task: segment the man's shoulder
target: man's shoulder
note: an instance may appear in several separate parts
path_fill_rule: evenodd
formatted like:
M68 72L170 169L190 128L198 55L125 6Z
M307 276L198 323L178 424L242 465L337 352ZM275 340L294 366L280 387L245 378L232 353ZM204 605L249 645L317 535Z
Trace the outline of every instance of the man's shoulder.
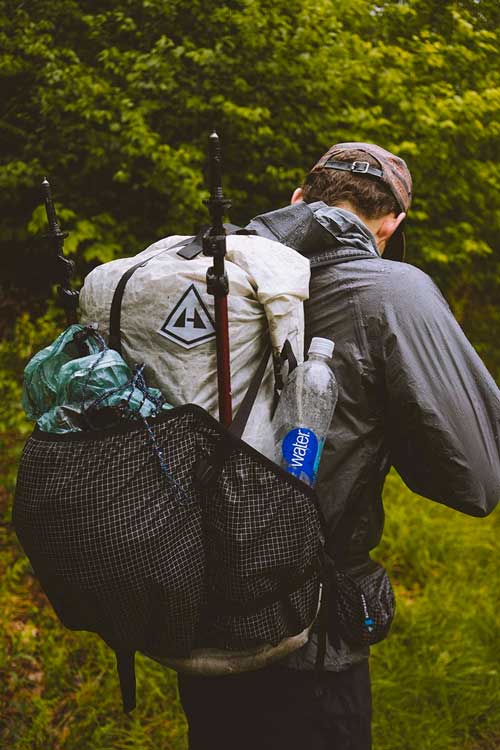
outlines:
M433 298L442 297L436 285L429 275L417 267L408 263L382 259L381 257L348 263L344 267L348 273L348 285L358 292L360 296L378 307L388 306L392 308L400 306L424 306ZM338 267L343 269L343 264Z
M416 284L424 287L435 284L429 275L419 268L409 263L390 260L385 260L381 257L379 261L388 284L392 284L411 285Z
M337 302L347 295L354 301L353 312L358 311L362 316L377 319L381 324L396 320L405 321L432 318L442 315L449 308L440 291L429 275L417 267L408 263L388 260L379 257L370 259L356 261L331 267L334 272L334 279L330 275L319 282L318 295L325 299L331 295Z
M433 301L443 301L440 291L429 275L417 267L407 263L380 259L382 269L380 284L375 286L380 298L380 302L393 308L402 307L406 309L412 309L425 311Z
M380 259L364 264L363 273L357 273L353 263L352 273L348 282L350 293L355 299L354 308L366 319L375 322L379 331L417 329L422 330L431 326L440 326L450 318L451 312L448 304L437 286L430 276L419 268L408 263Z
M339 264L332 263L312 269L315 280L322 286L328 286L333 293L339 282L342 289L342 280L349 289L356 292L364 298L382 303L396 304L400 301L415 302L436 295L440 295L438 288L429 275L417 267L408 263L383 259L382 257L369 256L365 258ZM332 273L335 280L331 285Z

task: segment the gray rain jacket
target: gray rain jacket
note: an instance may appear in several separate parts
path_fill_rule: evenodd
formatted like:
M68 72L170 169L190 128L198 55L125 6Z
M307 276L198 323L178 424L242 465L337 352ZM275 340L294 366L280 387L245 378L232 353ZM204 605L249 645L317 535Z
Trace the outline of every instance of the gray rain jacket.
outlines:
M335 340L333 366L339 387L339 400L320 464L317 491L331 534L326 544L333 555L346 544L341 531L349 514L359 516L347 548L346 563L362 561L381 539L384 517L381 488L392 464L412 491L472 516L485 516L492 511L500 497L500 391L453 316L447 304L430 277L412 265L380 258L373 235L354 213L320 203L301 203L256 217L247 227L293 248L311 260L310 300L305 304L306 348L313 335ZM337 652L329 645L326 666L337 671L367 656L367 650L352 651L345 645ZM288 666L303 668L313 667L315 643L288 658ZM334 266L331 261L341 256L358 258ZM341 515L345 519L336 527Z

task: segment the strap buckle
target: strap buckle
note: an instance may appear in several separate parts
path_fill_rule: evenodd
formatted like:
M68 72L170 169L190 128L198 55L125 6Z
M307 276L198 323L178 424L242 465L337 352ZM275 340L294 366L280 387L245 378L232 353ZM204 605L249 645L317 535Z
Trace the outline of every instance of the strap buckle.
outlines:
M354 161L351 166L351 171L355 173L357 173L364 174L368 172L370 165L368 161Z

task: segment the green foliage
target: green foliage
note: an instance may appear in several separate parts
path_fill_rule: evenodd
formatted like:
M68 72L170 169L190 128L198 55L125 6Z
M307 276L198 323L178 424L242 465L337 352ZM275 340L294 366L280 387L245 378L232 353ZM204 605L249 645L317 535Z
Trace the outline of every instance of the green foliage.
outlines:
M215 124L224 144L226 185L234 205L232 218L240 222L285 202L312 163L332 141L371 139L406 157L415 177L415 201L410 223L411 259L435 276L496 375L500 372L500 353L487 324L499 294L500 178L500 84L498 4L487 0L340 0L233 0L224 4L198 1L188 7L177 0L107 0L96 14L93 2L30 0L21 4L0 0L0 57L4 108L0 119L5 157L0 179L4 208L0 231L11 276L19 283L24 243L41 222L36 186L46 172L50 176L71 236L69 246L83 274L90 264L137 251L156 238L175 231L189 232L207 217L202 206L206 135Z
M179 706L174 675L140 655L137 660L137 674L140 709L128 718L122 713L114 656L101 640L88 633L72 633L61 626L32 575L28 561L10 534L1 528L0 560L2 609L0 613L0 630L3 647L0 651L0 746L14 750L130 750L137 748L141 750L184 750L185 721Z
M500 672L498 661L500 642L500 618L496 589L500 581L496 552L500 518L498 513L485 520L463 516L410 494L395 476L390 476L384 496L388 518L383 541L376 554L390 570L397 596L397 616L389 639L373 649L372 667L375 689L375 747L390 750L415 747L419 750L456 750L463 747L482 748L481 738L500 735Z
M11 338L0 341L0 402L2 406L0 414L0 492L12 489L16 471L17 460L24 440L32 429L32 423L27 420L21 407L21 398L24 366L34 354L52 341L62 326L61 315L52 308L44 316L33 322L26 313L22 314L18 320Z
M32 243L46 225L38 187L45 174L51 181L62 225L71 232L65 248L76 261L80 279L93 264L136 252L168 232L190 232L207 218L203 207L206 136L216 126L223 143L225 186L234 203L231 218L238 223L284 203L316 159L334 141L375 140L407 159L414 177L415 196L409 223L410 258L439 281L457 316L495 376L500 380L500 348L498 344L500 276L500 121L499 2L493 0L233 0L227 2L164 0L104 0L98 7L89 0L0 0L0 128L2 139L0 241L5 340L0 342L0 573L0 629L6 648L0 648L1 745L15 750L60 749L183 748L185 727L177 703L173 675L143 658L139 663L140 709L131 719L122 717L111 655L95 637L64 632L46 603L8 524L15 466L24 438L31 428L19 410L23 366L64 327L62 316L44 303L53 280L53 264L45 247ZM377 750L451 750L494 747L478 739L500 734L499 619L495 609L500 583L495 554L498 514L485 521L466 518L414 498L392 477L386 493L388 525L379 553L397 580L398 614L390 640L374 649L375 736Z

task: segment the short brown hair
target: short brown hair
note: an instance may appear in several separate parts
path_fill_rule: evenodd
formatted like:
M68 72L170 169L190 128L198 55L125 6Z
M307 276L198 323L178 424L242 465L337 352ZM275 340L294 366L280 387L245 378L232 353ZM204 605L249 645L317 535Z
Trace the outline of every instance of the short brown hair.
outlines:
M392 212L397 216L401 210L392 192L384 183L369 175L330 169L323 166L312 170L306 178L302 187L304 202L309 203L317 201L322 201L328 205L334 206L347 201L364 217L368 219L377 219ZM345 150L341 155L336 157L340 161L368 161L371 166L380 167L379 162L369 154L364 151L354 150Z

